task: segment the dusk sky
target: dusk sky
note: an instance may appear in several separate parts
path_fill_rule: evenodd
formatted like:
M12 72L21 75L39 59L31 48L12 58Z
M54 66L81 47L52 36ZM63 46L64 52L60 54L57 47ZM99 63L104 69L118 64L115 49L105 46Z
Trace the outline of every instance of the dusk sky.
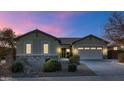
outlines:
M31 31L37 28L52 35L59 37L82 37L91 34L101 37L103 36L104 28L104 26L107 21L109 17L110 15L111 17L112 12L50 12L36 11L34 12L0 12L0 29L4 28L5 27L9 27L13 29L16 33L17 34L23 34L27 32Z

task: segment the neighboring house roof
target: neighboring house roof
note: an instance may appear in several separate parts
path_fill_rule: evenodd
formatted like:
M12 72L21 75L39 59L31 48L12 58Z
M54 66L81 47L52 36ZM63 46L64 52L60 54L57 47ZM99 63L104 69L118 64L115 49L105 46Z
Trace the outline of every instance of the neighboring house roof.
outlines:
M76 41L80 39L81 38L58 38L60 39L62 44L71 44Z
M73 42L72 44L75 44L76 43L89 37L93 37L102 41L108 44L109 42L101 38L95 36L91 34L89 35L84 37L79 39L79 40Z
M38 32L52 38L60 42L58 43L61 43L61 41L57 38L56 37L42 31L38 29L36 29L32 31L22 35L17 37L17 38L14 39L17 40L18 40L23 37L32 33L36 33L35 32L37 33Z

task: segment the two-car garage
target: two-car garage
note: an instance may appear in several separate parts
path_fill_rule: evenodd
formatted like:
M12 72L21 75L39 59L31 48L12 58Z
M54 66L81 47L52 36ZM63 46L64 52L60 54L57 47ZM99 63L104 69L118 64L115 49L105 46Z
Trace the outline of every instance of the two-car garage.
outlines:
M107 46L108 42L104 40L93 35L88 35L90 36L87 36L83 38L82 38L79 40L73 43L73 47L75 50L76 48L78 52L78 56L79 55L81 60L93 60L91 59L96 60L100 60L105 58L106 55L107 57Z

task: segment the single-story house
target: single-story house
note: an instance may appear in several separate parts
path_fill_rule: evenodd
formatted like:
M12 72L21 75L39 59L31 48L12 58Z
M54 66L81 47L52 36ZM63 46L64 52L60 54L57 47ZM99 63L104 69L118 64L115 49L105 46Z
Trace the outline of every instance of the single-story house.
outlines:
M16 54L17 58L25 57L31 60L31 61L38 60L42 60L42 61L46 59L47 58L58 58L69 57L67 56L71 54L74 55L79 55L81 60L99 60L107 58L107 48L108 42L105 40L101 38L97 37L93 35L89 35L85 37L79 38L58 38L49 34L46 33L37 29L36 29L32 31L20 36L16 38Z

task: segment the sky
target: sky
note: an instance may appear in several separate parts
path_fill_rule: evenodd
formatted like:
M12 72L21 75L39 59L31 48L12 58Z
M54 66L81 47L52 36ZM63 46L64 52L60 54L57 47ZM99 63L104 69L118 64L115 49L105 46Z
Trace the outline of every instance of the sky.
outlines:
M38 29L45 32L55 36L58 37L82 37L91 34L101 37L103 37L104 33L104 27L107 22L109 17L111 16L112 12L108 12L104 11L100 12L100 11L95 12L85 11L86 12L82 11L45 11L9 11L3 12L5 11L1 11L0 14L0 29L3 29L4 27L8 27L12 29L13 29L14 32L19 35L29 32L35 29Z

